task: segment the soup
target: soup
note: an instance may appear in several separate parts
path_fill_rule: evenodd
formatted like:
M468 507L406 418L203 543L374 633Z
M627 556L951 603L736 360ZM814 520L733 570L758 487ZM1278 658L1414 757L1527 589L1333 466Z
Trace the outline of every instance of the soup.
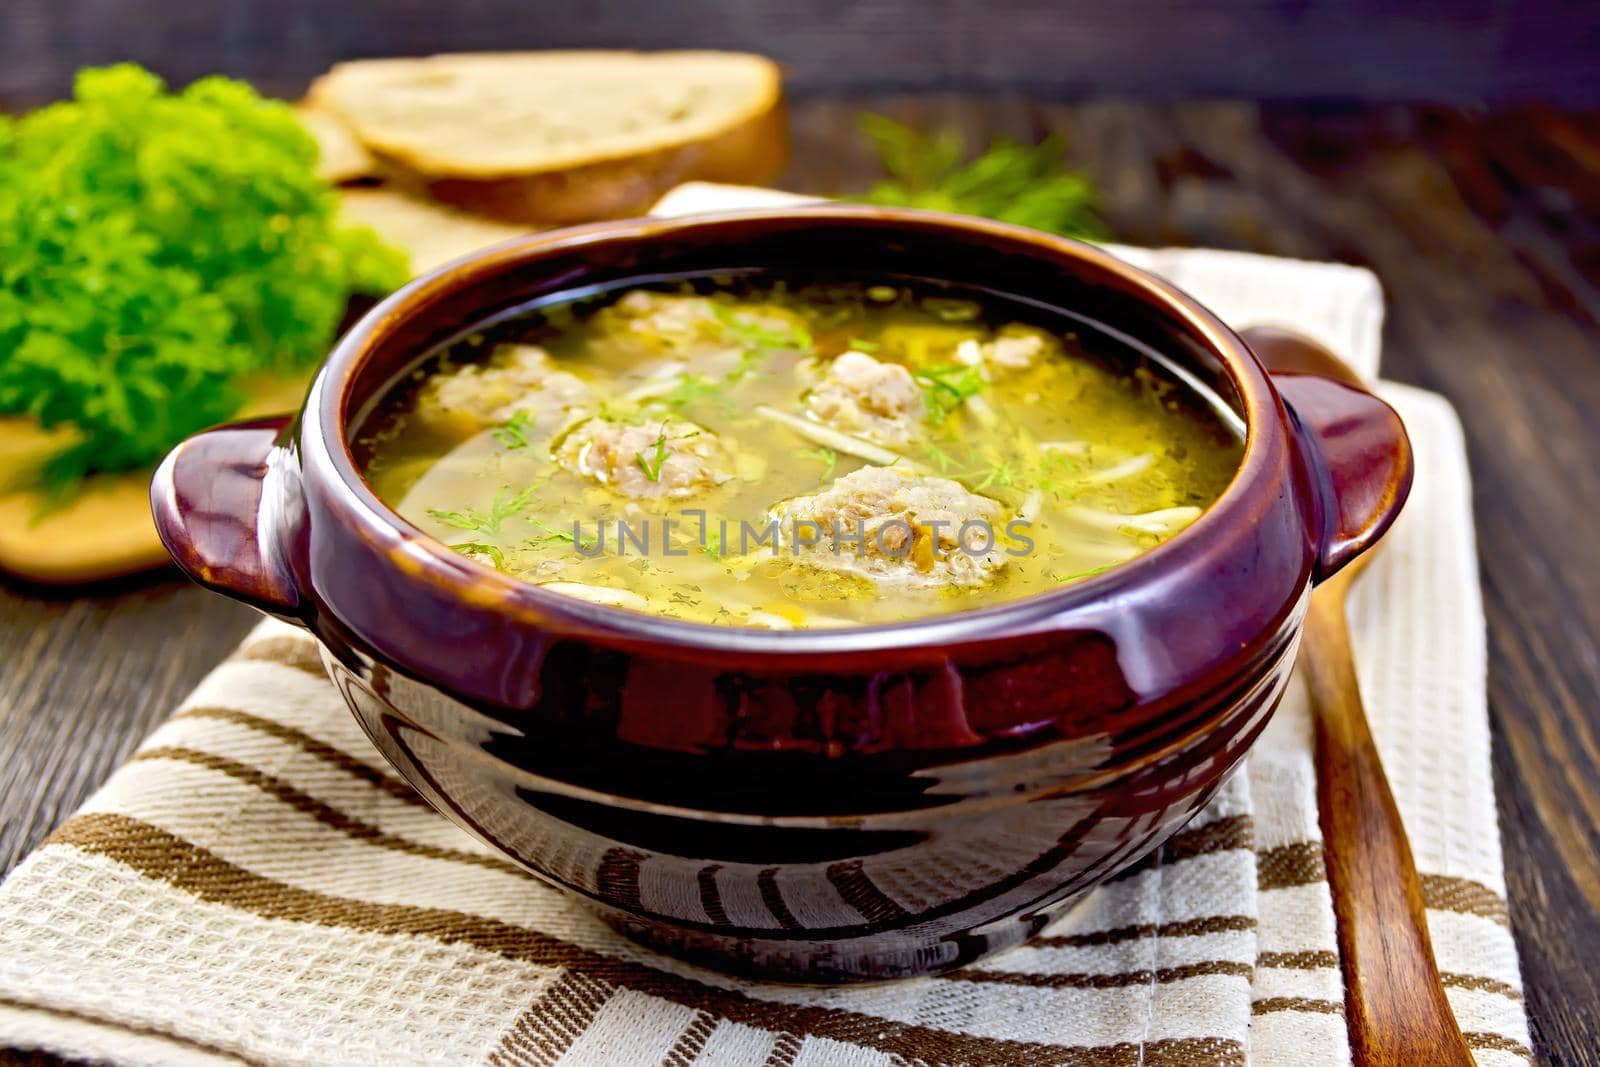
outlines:
M786 284L724 278L637 288L538 308L490 325L432 356L390 392L359 432L357 454L372 488L403 517L468 558L564 595L701 623L788 628L884 623L979 608L1062 587L1130 559L1184 530L1222 492L1243 453L1239 420L1214 397L1146 352L1082 320L928 282Z

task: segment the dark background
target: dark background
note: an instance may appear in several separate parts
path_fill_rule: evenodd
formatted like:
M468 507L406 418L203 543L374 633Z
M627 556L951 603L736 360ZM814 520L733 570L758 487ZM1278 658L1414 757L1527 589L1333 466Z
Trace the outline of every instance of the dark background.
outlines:
M955 0L713 0L693 4L488 0L185 0L0 0L0 108L18 109L65 95L77 67L133 58L180 84L215 71L246 78L268 93L292 96L337 59L440 51L574 47L714 47L758 50L784 61L792 94L793 160L780 185L822 195L862 191L880 171L854 124L861 110L879 111L923 129L955 129L976 149L993 136L1063 138L1071 161L1099 185L1106 228L1118 240L1141 245L1204 245L1370 266L1386 288L1385 375L1444 393L1461 413L1469 446L1489 643L1489 699L1507 882L1536 1052L1550 1063L1600 1065L1600 646L1600 316L1600 2L1287 2ZM185 584L169 571L89 590L50 590L0 582L0 874L68 815L253 624L252 612Z
M1355 0L1323 3L1289 0L990 0L706 0L691 3L554 0L0 0L0 102L33 103L64 94L77 67L117 57L135 59L178 82L218 71L248 79L269 93L293 94L338 58L461 50L594 47L755 49L781 60L795 89L1024 88L1062 94L1214 96L1429 101L1600 103L1600 4L1578 0Z

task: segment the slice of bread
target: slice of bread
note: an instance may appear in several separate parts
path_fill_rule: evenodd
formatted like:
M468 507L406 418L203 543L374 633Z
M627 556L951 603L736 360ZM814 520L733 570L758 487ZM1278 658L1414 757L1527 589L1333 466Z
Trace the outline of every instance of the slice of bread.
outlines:
M328 112L304 106L296 107L296 114L302 124L317 142L319 151L317 171L323 179L333 184L339 184L377 177L379 170L377 161L342 120Z
M531 232L531 227L471 215L450 207L385 188L358 187L340 190L341 218L345 223L369 226L387 243L407 252L413 276L424 274L448 262L502 241Z
M688 179L754 183L772 180L783 166L787 145L778 69L771 61L752 55L708 51L651 53L582 51L443 55L420 59L382 59L339 64L312 85L306 101L339 117L395 177L439 199L512 222L554 224L641 213L666 189Z

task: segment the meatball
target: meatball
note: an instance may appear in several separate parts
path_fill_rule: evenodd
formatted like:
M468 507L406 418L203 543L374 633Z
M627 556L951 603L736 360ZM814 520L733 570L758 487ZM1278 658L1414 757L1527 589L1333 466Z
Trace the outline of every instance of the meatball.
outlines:
M587 406L593 397L589 386L570 373L556 369L548 353L541 346L510 344L499 346L485 363L466 365L430 378L418 399L416 411L419 418L434 421L457 421L484 426L502 422L521 411L534 416L568 413Z
M928 589L979 586L992 579L1008 557L1001 545L1007 513L998 501L971 492L952 480L929 476L918 476L884 467L866 467L840 478L825 491L784 501L772 508L768 516L778 522L778 538L798 558L824 569L862 574L885 586Z
M712 300L703 297L671 295L635 289L627 294L602 315L607 328L619 333L677 349L714 339L720 331Z
M972 365L981 365L990 370L997 371L1023 370L1029 367L1051 348L1051 339L1041 331L1021 326L1012 325L1004 328L992 339L981 343L975 340L965 341L957 348L956 361Z
M702 296L666 294L636 289L602 312L599 320L606 334L633 342L652 353L664 351L705 361L723 353L737 363L737 355L754 341L773 347L800 347L807 334L800 319L792 312L776 307L730 306ZM709 368L697 366L693 369L704 372Z
M631 498L683 498L727 481L731 477L732 455L716 435L692 422L671 417L634 423L617 422L597 417L582 422L566 435L556 450L556 460L565 468Z
M925 413L922 391L908 369L895 363L881 362L866 354L853 350L842 353L829 364L820 381L806 396L807 411L815 418L831 427L881 445L896 447L904 446L912 440Z

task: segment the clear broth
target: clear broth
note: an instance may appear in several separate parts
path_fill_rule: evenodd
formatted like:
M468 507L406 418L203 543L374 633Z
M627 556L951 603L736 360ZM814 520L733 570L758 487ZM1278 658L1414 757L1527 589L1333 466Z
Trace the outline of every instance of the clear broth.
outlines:
M975 609L1055 589L1132 558L1178 533L1218 497L1243 454L1237 416L1144 351L1084 321L929 282L843 282L794 286L757 279L706 279L605 293L533 310L482 330L432 356L384 399L358 435L357 451L370 486L406 520L480 563L581 598L703 623L784 628L882 623Z

